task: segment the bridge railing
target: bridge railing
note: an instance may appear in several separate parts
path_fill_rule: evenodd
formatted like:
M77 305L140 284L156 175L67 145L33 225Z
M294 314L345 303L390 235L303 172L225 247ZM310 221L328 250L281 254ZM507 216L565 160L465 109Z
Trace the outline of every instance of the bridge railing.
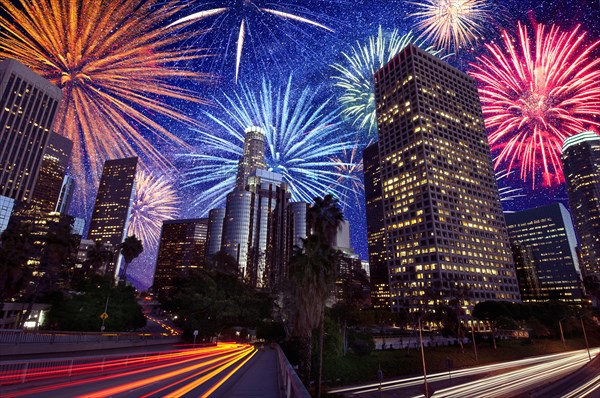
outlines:
M309 398L311 397L295 371L289 362L279 345L276 345L276 347L278 358L278 366L279 378L283 394L282 396L286 398Z
M167 337L166 333L162 334L138 332L115 333L85 332L40 331L30 331L18 329L0 329L0 345L5 344L13 345L38 343L41 344L50 344L69 343L73 344L112 341L132 341L161 339Z

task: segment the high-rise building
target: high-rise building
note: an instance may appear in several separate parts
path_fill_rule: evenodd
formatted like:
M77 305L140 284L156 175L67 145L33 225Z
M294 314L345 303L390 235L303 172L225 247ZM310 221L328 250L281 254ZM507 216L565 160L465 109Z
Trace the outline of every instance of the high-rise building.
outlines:
M110 244L115 252L115 260L110 262L106 274L119 278L121 257L118 247L126 237L131 206L135 190L135 179L138 157L122 158L105 161L91 220L88 235L88 239L94 240L97 244Z
M363 163L365 192L367 237L369 256L369 269L371 288L371 302L374 308L390 310L390 295L388 269L385 254L385 247L384 236L385 230L383 210L380 166L379 153L379 147L377 141L363 150Z
M294 247L303 247L303 239L307 238L309 233L307 219L307 215L309 204L305 202L293 202L289 204L288 211L288 224L289 228L288 233L288 250L287 257L289 258L293 253Z
M57 211L57 207L62 189L66 171L70 160L73 142L67 138L51 131L49 140L42 158L41 166L37 183L31 197L31 203L36 206L42 211L51 212Z
M61 187L57 204L56 211L60 213L68 213L71 203L75 189L75 182L73 178L69 175L65 175Z
M409 45L374 75L381 179L383 198L384 240L390 279L391 306L393 311L404 309L411 311L435 311L430 301L443 302L456 295L452 291L461 290L467 292L464 303L468 315L477 302L489 300L521 301L511 253L475 79L413 45Z
M222 239L223 231L223 226L226 210L225 208L218 208L216 209L211 209L209 212L208 222L207 253L208 256L212 256L221 250Z
M517 212L505 214L506 220L511 241L513 245L517 244L531 251L537 272L540 290L544 299L559 300L572 304L583 304L583 293L576 248L577 243L570 215L564 206L559 203L549 205Z
M511 245L517 278L522 301L526 303L534 302L547 301L548 297L547 293L542 291L540 287L537 268L533 252L530 247L524 245L518 241L513 241Z
M243 151L243 155L238 164L238 170L236 178L236 190L245 190L250 176L254 174L257 169L266 169L265 152L265 131L259 127L253 126L245 129L245 138Z
M14 204L14 199L4 196L0 196L0 235L7 227L13 210Z
M200 219L172 220L163 221L160 240L153 285L153 290L162 296L167 296L172 292L174 285L175 277L193 269L202 267L206 256L208 225L208 218Z
M20 201L28 201L35 187L42 161L42 157L50 135L62 93L60 89L15 60L0 61L0 194Z
M563 171L567 187L570 209L573 215L575 227L579 243L581 262L581 270L584 276L592 274L600 275L600 136L592 131L587 131L568 138L563 143L562 155Z

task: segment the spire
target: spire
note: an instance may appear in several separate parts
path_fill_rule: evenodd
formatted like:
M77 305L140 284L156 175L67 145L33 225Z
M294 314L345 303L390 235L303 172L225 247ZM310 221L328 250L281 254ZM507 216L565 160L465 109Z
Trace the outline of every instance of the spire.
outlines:
M265 131L261 128L256 126L252 126L244 130L246 134L243 151L243 155L238 164L238 170L236 180L236 190L245 190L248 181L248 177L255 173L256 169L266 169L265 152Z

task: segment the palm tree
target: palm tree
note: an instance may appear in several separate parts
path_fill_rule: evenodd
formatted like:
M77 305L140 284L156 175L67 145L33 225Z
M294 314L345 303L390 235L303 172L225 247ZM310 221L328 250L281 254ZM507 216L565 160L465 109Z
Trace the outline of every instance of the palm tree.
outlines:
M123 282L126 282L126 274L129 263L130 263L142 253L144 249L143 246L142 241L134 235L129 236L119 245L122 256L123 255L125 262L125 266L121 274Z
M290 262L289 272L291 305L294 316L292 328L295 335L299 338L300 364L300 373L305 385L310 388L312 333L313 329L322 324L323 306L331 291L331 286L335 279L335 254L331 248L320 241L317 236L312 235L303 241L303 248L296 247Z
M337 233L344 220L343 214L339 207L337 199L328 193L323 199L319 198L314 198L314 203L309 209L307 213L308 222L314 236L331 251L333 247ZM321 309L319 329L319 364L316 396L320 398L321 389L323 345L324 323L324 307L327 296L325 296L321 304ZM327 264L326 267L330 268L334 271L332 274L332 280L327 282L331 285L335 282L335 273L337 264L335 261L335 256L331 256L331 260L332 264ZM332 288L328 285L328 294Z
M324 243L330 246L333 246L338 230L344 220L343 214L338 205L338 200L328 193L323 199L319 198L314 198L314 203L309 209L307 213L308 222L311 229L312 235L316 236Z

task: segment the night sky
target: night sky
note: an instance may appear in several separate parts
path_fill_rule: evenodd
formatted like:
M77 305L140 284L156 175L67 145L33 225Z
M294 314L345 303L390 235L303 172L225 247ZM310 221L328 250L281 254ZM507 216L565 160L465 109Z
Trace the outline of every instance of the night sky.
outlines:
M208 100L222 100L224 95L232 95L240 90L240 86L245 85L258 91L262 80L266 78L276 84L284 85L291 74L297 91L305 88L318 89L320 102L332 99L328 106L338 110L337 98L342 91L333 85L335 72L330 65L344 60L340 52L349 52L357 42L362 43L370 36L376 35L380 25L386 35L397 28L399 34L407 33L413 28L415 7L406 1L397 0L391 1L311 1L255 2L258 6L283 10L314 20L333 29L333 33L300 22L285 20L275 16L257 12L254 6L243 1L189 2L190 13L224 6L235 7L232 12L198 21L183 29L212 29L185 43L193 51L203 51L211 56L190 66L196 70L213 74L217 80L214 84L193 86ZM567 30L579 24L590 34L590 42L600 36L600 20L599 3L595 1L558 2L554 1L509 1L493 4L499 18L491 24L484 40L472 47L458 50L457 55L450 56L447 61L464 71L469 71L469 65L483 49L483 44L488 41L498 40L501 30L516 31L517 21L556 24ZM506 211L520 210L557 201L567 204L566 193L563 185L532 190L528 184L521 181L516 172L499 183L503 186L522 188L521 196L503 203ZM364 200L361 193L356 201L352 195L348 195L345 216L351 224L351 243L362 259L368 259L364 205ZM220 115L218 106L208 107L190 105L181 110L217 132L221 128L206 117L205 112ZM235 82L235 49L241 18L247 14L248 31L241 58L238 83ZM186 204L202 196L207 185L183 187L179 190ZM201 152L203 143L197 141L194 133L177 125L173 129ZM192 206L183 206L182 215L186 217L204 216L207 209L199 204ZM176 163L182 172L181 184L185 186L186 178L185 171L191 164L182 159ZM340 127L341 132L360 133L347 119ZM140 275L140 280L147 280L147 275ZM361 147L369 143L363 141Z
M193 61L182 60L176 67L211 74L212 82L177 82L182 89L192 90L212 104L207 105L178 101L171 104L182 113L197 120L204 132L224 137L225 132L215 119L231 123L230 116L219 104L226 103L225 96L243 95L244 90L259 95L262 81L266 79L275 87L284 87L292 76L290 106L305 90L316 92L313 101L316 106L325 103L323 114L332 112L338 114L336 137L324 137L328 141L348 142L348 137L359 137L357 146L362 150L369 142L365 134L348 120L339 115L341 89L335 85L333 64L343 62L342 52L350 52L354 46L377 34L380 25L386 36L396 28L401 35L414 29L416 5L404 0L297 0L279 1L222 0L213 2L188 1L186 7L174 17L173 21L201 11L229 7L228 11L196 21L181 28L181 33L198 32L177 45L195 54L207 54L205 58ZM516 0L509 1L485 2L490 16L482 39L472 45L447 51L453 53L445 60L464 71L471 71L469 64L486 51L483 44L499 41L502 29L514 35L519 21L531 27L533 23L556 24L566 31L578 25L589 34L586 40L588 45L600 38L600 1L538 1ZM182 200L180 218L205 216L209 208L202 200L204 192L212 187L211 183L190 184L190 170L197 164L181 151L168 153L177 169L172 171ZM522 188L522 196L503 203L507 211L521 210L555 201L566 203L566 194L562 185L532 190L528 184L521 181L517 172L500 182L502 186ZM346 197L345 217L350 221L353 246L363 259L368 259L363 195L360 191L356 197L353 192ZM150 112L150 115L192 146L192 153L206 153L202 136L184 124ZM154 259L146 256L131 265L132 278L142 287L148 287L152 277ZM245 21L245 41L242 49L238 80L235 82L236 46L241 20ZM305 22L288 19L260 10L261 8L290 13L330 28L333 32ZM72 210L79 216L86 216L86 211L75 203ZM163 1L164 7L171 7L171 2ZM219 156L219 152L209 151L211 156ZM600 53L597 48L593 56L597 58ZM158 146L162 145L156 140L151 139Z

